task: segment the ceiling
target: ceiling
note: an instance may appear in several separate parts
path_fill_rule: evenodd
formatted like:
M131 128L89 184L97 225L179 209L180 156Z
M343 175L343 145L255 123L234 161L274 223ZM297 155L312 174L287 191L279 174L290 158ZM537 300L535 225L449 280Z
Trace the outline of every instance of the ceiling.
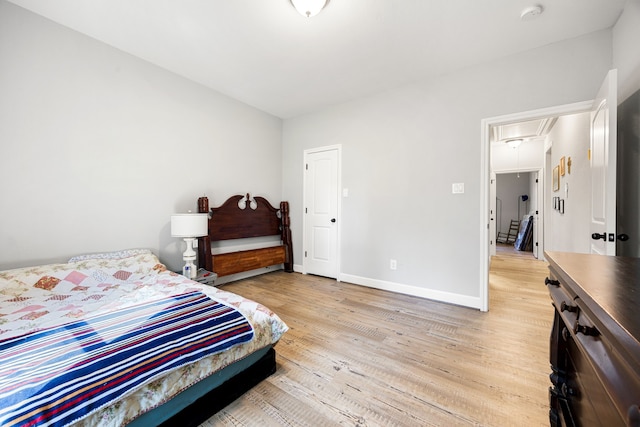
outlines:
M502 144L514 140L521 140L521 142L534 141L544 138L551 130L557 121L557 117L548 117L546 118L536 119L513 123L491 126L490 142L493 144Z
M524 8L535 4L527 0L332 0L320 14L310 19L298 14L287 0L8 0L68 27L281 118L293 117L423 79L427 79L477 64L613 26L622 11L625 0L539 0L545 11L535 19L522 21L520 15Z

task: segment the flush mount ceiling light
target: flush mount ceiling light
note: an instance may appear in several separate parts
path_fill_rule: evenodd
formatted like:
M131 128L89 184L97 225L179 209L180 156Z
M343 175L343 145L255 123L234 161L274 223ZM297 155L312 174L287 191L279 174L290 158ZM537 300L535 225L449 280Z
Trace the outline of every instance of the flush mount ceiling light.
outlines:
M520 17L522 21L526 21L535 19L536 18L541 14L542 14L543 10L542 6L538 5L534 5L526 8L522 11Z
M521 139L512 139L504 141L506 142L509 147L514 148L514 149L520 146L520 144L524 141Z
M318 14L328 4L329 0L290 0L295 9L302 15L309 18L314 16Z

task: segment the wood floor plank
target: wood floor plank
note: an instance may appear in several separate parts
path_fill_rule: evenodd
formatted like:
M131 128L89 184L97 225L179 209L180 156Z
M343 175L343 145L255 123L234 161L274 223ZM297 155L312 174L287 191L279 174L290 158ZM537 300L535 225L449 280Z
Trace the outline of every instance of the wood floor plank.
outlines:
M544 282L547 271L546 264L521 253L503 250L492 260L490 274L490 311L486 313L471 309L354 285L316 276L276 272L228 284L224 288L260 302L275 311L291 328L277 345L278 368L277 372L205 422L202 426L502 426L510 425L548 426L548 344L553 312Z

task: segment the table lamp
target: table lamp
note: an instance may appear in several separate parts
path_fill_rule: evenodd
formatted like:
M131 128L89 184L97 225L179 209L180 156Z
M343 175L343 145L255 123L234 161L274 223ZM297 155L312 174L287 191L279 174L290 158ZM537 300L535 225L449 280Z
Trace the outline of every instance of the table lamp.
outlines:
M182 237L186 243L187 246L182 258L185 262L183 269L183 275L188 278L195 279L197 275L197 270L194 262L196 258L196 253L193 248L193 241L198 237L207 235L208 231L208 213L185 213L183 214L175 214L171 216L171 235L174 237Z

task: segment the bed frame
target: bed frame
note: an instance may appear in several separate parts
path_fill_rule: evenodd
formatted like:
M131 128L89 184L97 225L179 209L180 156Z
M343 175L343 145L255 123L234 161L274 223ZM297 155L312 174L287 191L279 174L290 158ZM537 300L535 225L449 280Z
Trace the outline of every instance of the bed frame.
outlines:
M293 272L293 262L288 201L280 202L280 209L276 209L265 199L261 197L253 198L249 194L232 196L222 206L210 209L209 228L209 235L199 238L199 266L223 276L284 263L284 271ZM235 363L224 368L160 406L134 420L129 426L134 427L144 427L151 425L166 427L178 425L185 427L196 427L240 396L276 371L276 354L273 346L258 351ZM211 242L215 241L280 235L281 245L273 247L212 255ZM209 212L208 199L202 196L198 201L198 212L203 213Z
M198 239L198 266L214 272L220 277L275 265L283 264L285 272L293 272L293 261L288 201L280 202L280 208L276 209L263 197L252 197L247 194L231 197L220 206L209 209L208 197L199 197L198 202L198 213L210 213L208 224L208 235ZM186 390L166 403L139 417L130 424L131 427L144 427L151 425L166 427L178 425L182 427L197 426L276 371L276 352L272 346L258 351L235 363L226 367ZM280 236L280 246L218 254L212 255L211 242L257 237Z
M229 198L220 206L209 209L208 197L199 197L198 202L198 213L210 213L208 224L208 235L198 239L198 267L214 272L220 277L276 265L283 264L285 272L293 272L293 258L289 212L289 205L287 201L281 201L279 210L272 206L265 198L257 196L252 198L248 193L244 195L236 195ZM216 254L212 254L211 243L217 241L223 241L258 237L279 235L281 243L277 246Z
M181 393L164 404L140 416L127 425L127 427L146 427L150 426L167 427L179 426L184 427L197 427L208 419L275 372L276 368L276 354L273 346L251 354L246 358L226 367Z
M210 213L208 224L208 235L198 239L199 267L215 272L219 277L276 265L283 264L285 272L293 272L293 262L288 201L280 202L280 208L276 209L265 198L246 195L232 196L219 207L209 208L208 198L204 197L198 198L198 213ZM182 427L196 427L240 396L276 371L276 352L272 346L255 352L241 360L224 368L186 390L166 403L134 420L129 427L144 427L151 425L166 427L178 425ZM264 236L279 236L281 241L279 246L212 255L211 242Z

